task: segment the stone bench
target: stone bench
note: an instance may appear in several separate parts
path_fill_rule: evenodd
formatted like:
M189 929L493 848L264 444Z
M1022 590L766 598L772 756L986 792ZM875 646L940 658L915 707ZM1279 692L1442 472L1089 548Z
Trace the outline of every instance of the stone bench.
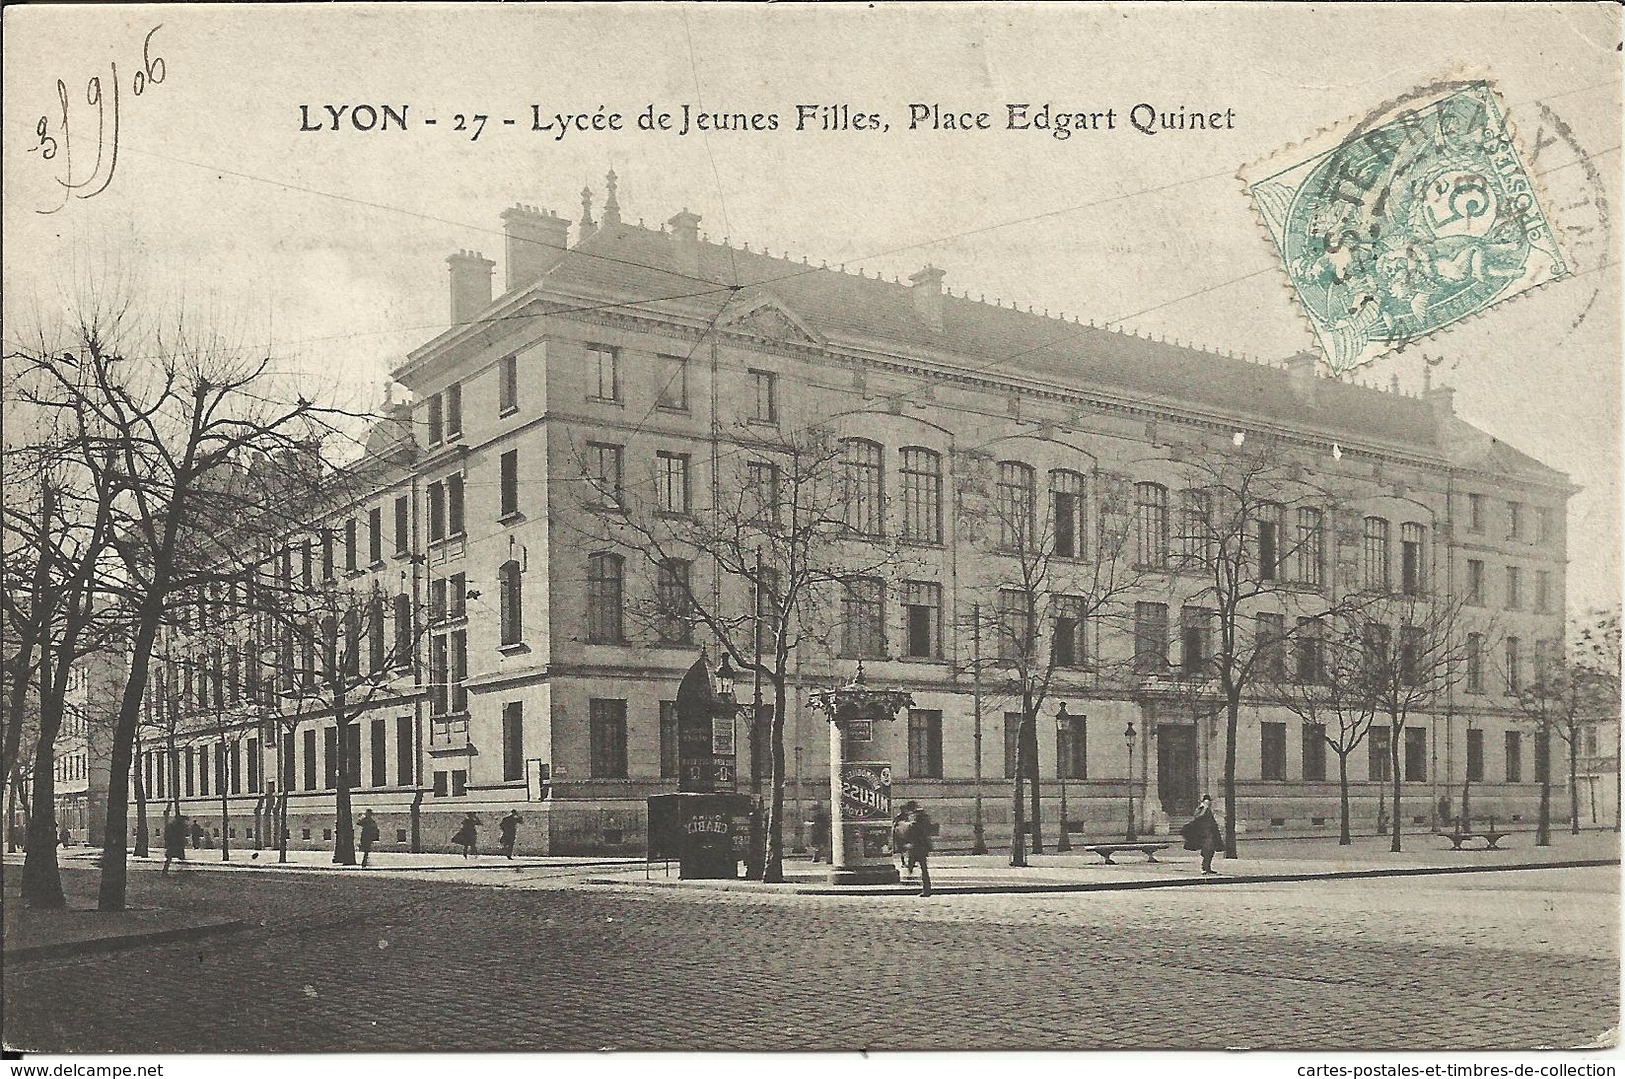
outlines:
M1498 843L1512 833L1491 830L1483 832L1440 832L1441 837L1450 841L1453 850L1474 849L1470 847L1464 848L1464 844L1475 839L1485 839L1486 846L1478 849L1494 850L1499 849Z
M1172 845L1165 842L1122 842L1090 845L1085 849L1102 857L1104 864L1115 865L1113 855L1126 851L1133 851L1145 854L1148 863L1157 863L1156 853Z

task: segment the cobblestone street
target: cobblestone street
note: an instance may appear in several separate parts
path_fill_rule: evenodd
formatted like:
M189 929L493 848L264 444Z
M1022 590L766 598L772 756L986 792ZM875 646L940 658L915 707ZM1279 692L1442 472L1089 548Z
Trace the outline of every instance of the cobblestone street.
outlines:
M35 1051L674 1049L1225 1048L1407 1049L1568 1047L1594 1043L1618 1023L1617 869L1601 868L1066 895L859 898L624 889L582 885L568 872L521 872L487 885L349 876L196 873L177 884L146 870L132 875L132 904L159 903L244 918L255 927L232 935L76 958L8 963L4 978L6 1042ZM87 894L94 875L70 869L69 889Z

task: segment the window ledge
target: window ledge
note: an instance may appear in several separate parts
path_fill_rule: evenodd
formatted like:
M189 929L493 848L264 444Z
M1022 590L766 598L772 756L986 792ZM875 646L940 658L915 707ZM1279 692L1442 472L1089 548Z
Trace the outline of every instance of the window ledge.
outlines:
M378 558L371 561L366 569L372 570L376 570L384 567L385 562L382 558Z
M516 403L505 408L499 409L498 418L505 418L515 414L519 411L519 407Z
M945 549L945 544L940 540L931 540L899 536L898 540L899 546L904 546L933 549Z
M657 403L656 410L663 413L687 415L691 414L691 410L689 406L683 405L684 406L661 404Z
M497 651L506 656L519 655L529 653L531 650L530 646L524 640L510 643L498 645Z
M942 657L927 657L902 655L895 658L897 662L916 664L935 665L945 665L948 661Z
M773 427L778 427L781 422L777 419L766 419L755 417L751 417L747 419L747 423L752 426Z
M584 399L590 403L610 405L617 407L624 407L624 399L601 397L589 394Z
M502 515L497 518L498 523L506 525L518 523L525 520L525 515L520 511L516 510L509 513Z

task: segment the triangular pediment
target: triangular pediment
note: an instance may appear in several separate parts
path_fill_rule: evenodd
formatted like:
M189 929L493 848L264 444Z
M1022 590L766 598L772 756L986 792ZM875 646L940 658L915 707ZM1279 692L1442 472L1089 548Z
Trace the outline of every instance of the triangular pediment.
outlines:
M726 332L770 340L788 341L807 344L824 344L824 338L810 327L777 297L765 291L752 290L739 296L719 320L719 328Z

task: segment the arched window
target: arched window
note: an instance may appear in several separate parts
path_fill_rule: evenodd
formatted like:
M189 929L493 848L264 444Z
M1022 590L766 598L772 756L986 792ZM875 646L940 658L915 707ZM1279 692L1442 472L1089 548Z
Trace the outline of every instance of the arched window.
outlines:
M1426 589L1425 556L1425 527L1418 522L1407 522L1402 525L1401 541L1402 569L1402 590L1409 595L1421 594Z
M938 543L942 541L941 502L942 468L940 455L931 450L918 447L905 447L901 452L901 464L903 507L903 538L917 542Z
M623 641L623 558L612 553L600 553L589 556L588 579L588 642L593 643L619 643Z
M1087 518L1084 479L1081 474L1068 470L1055 470L1050 473L1052 533L1052 550L1056 556L1068 558L1081 558L1086 556L1085 543Z
M1166 566L1169 546L1168 497L1166 487L1153 483L1137 483L1135 487L1136 509L1136 564L1143 567L1158 568Z
M1390 589L1390 536L1389 521L1378 517L1367 517L1364 522L1365 588L1385 592Z
M519 643L523 638L522 585L520 564L516 559L504 563L498 570L499 592L500 643L505 646Z
M1000 547L1008 550L1027 551L1033 549L1036 530L1035 512L1036 490L1036 472L1030 465L1014 461L1003 461L998 464L997 510L1000 529Z
M843 441L846 492L846 523L855 532L866 535L879 535L883 533L884 513L883 449L879 444L868 440L854 438Z

